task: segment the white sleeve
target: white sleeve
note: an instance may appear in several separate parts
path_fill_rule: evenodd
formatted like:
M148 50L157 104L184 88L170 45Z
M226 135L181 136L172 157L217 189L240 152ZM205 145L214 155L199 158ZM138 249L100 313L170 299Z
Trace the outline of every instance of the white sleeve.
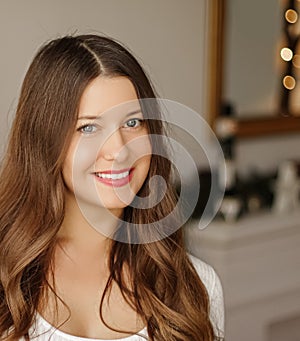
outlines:
M216 332L218 336L223 337L224 337L224 327L225 329L224 322L224 305L223 292L220 280L218 276L214 270L212 269L215 277L214 286L211 294L210 295L210 316Z
M209 265L197 258L193 256L189 255L190 258L199 276L206 288L209 296L210 304L210 318L214 328L216 335L220 337L224 337L224 305L223 292L221 282L217 274L213 268Z

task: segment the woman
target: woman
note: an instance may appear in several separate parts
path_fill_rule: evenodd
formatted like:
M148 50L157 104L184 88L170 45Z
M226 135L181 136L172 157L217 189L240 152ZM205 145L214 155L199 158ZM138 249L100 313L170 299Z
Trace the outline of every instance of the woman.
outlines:
M153 89L140 65L126 49L111 39L94 35L81 35L53 40L39 50L25 77L11 134L0 177L0 232L1 278L0 334L4 340L32 339L43 340L85 340L89 338L100 340L124 339L128 341L144 339L155 340L213 340L222 334L223 325L222 294L219 281L214 272L208 265L186 254L181 229L166 231L173 224L177 224L175 216L176 197L170 184L171 168L170 161L160 152L164 147L159 138L164 133ZM151 205L147 200L154 193L151 179L158 175L164 178L167 185L163 198ZM138 199L146 205L139 208Z

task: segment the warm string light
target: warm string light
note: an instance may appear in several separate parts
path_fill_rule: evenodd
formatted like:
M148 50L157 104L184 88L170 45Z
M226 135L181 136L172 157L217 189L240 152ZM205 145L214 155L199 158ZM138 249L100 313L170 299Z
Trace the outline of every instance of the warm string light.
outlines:
M285 13L285 18L289 23L293 24L297 22L298 18L298 14L295 10L291 9L288 9Z
M290 76L285 76L283 79L283 83L284 87L288 89L288 90L292 90L294 89L296 85L296 81L294 77Z
M300 68L300 56L299 54L295 54L292 61L294 67L299 68Z
M300 55L294 54L294 52L291 48L287 47L283 47L280 51L280 55L283 61L288 62L292 61L294 67L299 68L300 66ZM291 24L295 24L298 20L298 14L296 10L292 8L285 10L284 16L287 23ZM296 79L291 75L285 75L283 78L282 82L284 87L289 90L293 90L296 86ZM300 0L296 1L300 2Z
M291 49L286 47L285 47L283 48L282 48L280 53L281 57L284 61L288 61L292 60L293 56L293 53Z

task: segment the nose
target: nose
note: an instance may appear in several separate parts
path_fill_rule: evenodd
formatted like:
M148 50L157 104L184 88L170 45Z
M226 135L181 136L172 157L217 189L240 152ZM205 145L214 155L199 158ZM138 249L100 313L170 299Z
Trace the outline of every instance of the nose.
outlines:
M100 152L103 158L108 161L115 161L122 162L126 160L129 153L127 145L126 147L126 142L123 137L120 131L121 130L116 130L107 138L102 147Z

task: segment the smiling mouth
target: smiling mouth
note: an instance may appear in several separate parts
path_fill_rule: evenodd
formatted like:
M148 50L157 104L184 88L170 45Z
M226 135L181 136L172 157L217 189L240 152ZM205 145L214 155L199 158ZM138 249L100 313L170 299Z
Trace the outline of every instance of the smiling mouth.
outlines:
M103 179L117 180L125 178L129 176L130 172L130 170L128 170L120 173L104 172L105 173L100 172L95 173L96 176Z
M118 187L124 186L130 182L132 178L133 174L134 168L130 168L132 169L125 169L117 171L113 171L95 172L94 174L97 180L102 183L109 186Z

